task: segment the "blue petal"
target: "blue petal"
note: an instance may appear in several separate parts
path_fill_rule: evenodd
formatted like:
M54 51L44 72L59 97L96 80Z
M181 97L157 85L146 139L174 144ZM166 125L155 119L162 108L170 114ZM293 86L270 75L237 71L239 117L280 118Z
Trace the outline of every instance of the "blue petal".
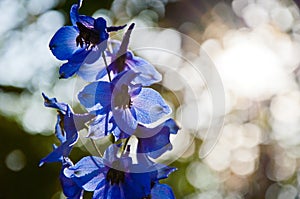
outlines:
M102 17L97 18L94 22L94 27L97 31L101 33L101 32L105 32L107 27L107 23L105 19Z
M63 172L64 168L66 168L66 166L64 166L61 171L60 174L59 178L61 183L64 195L69 199L79 199L83 197L83 189L78 186L72 179L66 177Z
M82 1L81 1L79 2L77 3L79 4L73 4L70 10L70 18L73 26L76 26L76 22L80 22L81 23L87 27L88 27L92 28L94 24L94 18L93 18L89 16L83 15L79 15L78 11L81 6Z
M97 73L96 80L100 80L101 79L107 75L107 69L106 68L102 69L98 74Z
M162 78L161 74L154 68L155 67L145 60L139 57L133 55L132 52L127 52L129 53L128 55L125 63L128 65L130 69L138 73L142 73L137 77L136 77L134 81L143 85L144 86L149 86L154 83L160 82Z
M145 124L149 124L154 122L160 119L164 116L168 115L171 111L170 107L166 104L164 100L158 92L150 88L143 88L139 94L131 99L132 101L132 107L136 110L137 120L139 122Z
M57 59L62 60L66 60L70 59L75 52L83 50L83 48L78 47L76 44L76 38L79 34L78 29L73 26L64 26L57 31L51 40L49 44L49 46L53 54Z
M77 4L73 4L70 10L70 19L72 23L73 26L76 26L76 21L77 23L79 15L78 11L80 6Z
M111 113L109 113L102 115L98 115L95 120L91 123L90 122L89 128L89 132L87 137L93 138L94 139L98 139L102 138L110 133L112 128L112 124L108 122L112 116L111 117Z
M120 186L115 184L116 185L108 186L108 188L107 193L103 193L105 194L103 195L107 197L107 199L125 199L124 196L124 191L120 189L122 188ZM104 196L103 198L105 198Z
M122 29L126 27L128 25L124 24L126 25L118 26L113 26L107 27L107 32L117 31Z
M131 97L135 97L137 95L141 92L142 88L141 84L135 84L137 85L130 86L129 94Z
M172 189L168 185L162 184L155 184L151 191L151 199L175 199L174 193L173 193Z
M112 167L112 163L120 159L117 156L117 154L120 148L120 146L115 144L110 144L112 145L109 145L106 149L104 153L103 160L105 164Z
M72 76L77 72L84 62L86 58L90 52L91 51L82 50L84 51L79 51L74 54L73 54L71 58L69 58L68 62L64 64L60 67L59 74L60 74L60 78L68 78Z
M153 165L157 168L155 176L152 176L152 181L157 182L162 179L168 178L168 176L172 173L177 170L177 168L171 167L166 166L161 164L155 164L157 165Z
M104 180L100 182L94 192L92 199L98 199L102 198L104 199L108 199L107 195L108 195L109 184L108 183L106 180ZM119 196L118 198L120 198Z
M67 142L66 141L66 134L65 134L63 129L61 127L62 118L60 114L57 115L57 120L55 128L55 135L61 143Z
M116 109L112 110L113 112L113 114L114 120L118 127L124 132L129 135L132 135L135 131L137 127L138 123L132 112L133 111L135 110L127 108L123 109L121 108L120 109Z
M138 138L139 142L138 143L138 147L137 152L140 153L147 153L150 157L154 158L158 158L160 156L165 152L172 149L172 146L169 139L170 135L170 133L176 134L179 128L173 119L168 120L162 124L154 128L147 128L143 126L139 125L139 126L136 133L135 134Z
M107 171L107 167L103 164L103 159L99 157L92 156L88 156L83 158L77 163L73 166L65 169L64 171L64 175L69 178L72 178L77 184L79 186L88 191L93 191L97 188L98 184L105 180L105 176Z
M105 64L102 58L97 58L97 60L94 60L90 59L90 54L89 54L85 62L80 68L77 73L81 78L88 82L93 82L99 80L107 74L106 67L105 69ZM87 64L87 62L93 63L91 64ZM99 54L99 51L98 52Z
M125 197L123 198L130 199L135 199L142 198L146 197L150 195L151 183L151 181L149 173L127 173L125 176L125 181L121 186L124 192Z
M125 34L124 35L119 49L117 53L117 57L119 58L121 56L126 54L128 48L130 37L132 30L133 29L135 24L133 22L129 27Z
M43 93L42 94L42 95L44 99L44 105L47 107L55 108L63 112L66 112L67 110L67 104L63 103L59 103L56 98L50 98Z
M63 159L63 157L68 157L72 149L72 146L70 146L74 141L74 140L77 141L78 137L77 138L73 138L75 139L73 140L67 141L65 142L55 149L48 155L40 161L39 166L41 166L45 163L57 162L61 162Z
M120 88L121 90L123 85L130 85L130 84L136 77L140 75L140 73L137 73L131 70L127 70L129 71L124 71L118 74L112 81L112 83L115 87L116 90L116 88L120 90Z
M115 137L116 140L114 141L118 141L120 139L124 139L129 137L129 135L127 134L119 128L114 120L113 116L111 119L112 120L111 122L113 126L112 128L112 132Z
M110 108L111 100L111 85L109 82L105 82L99 81L101 82L95 82L88 85L78 94L78 98L81 104L89 111L101 110L102 109L108 107Z
M59 71L60 77L58 78L68 78L74 75L79 69L81 65L81 63L71 63L69 62L64 64L60 67Z
M117 170L126 171L128 171L130 168L132 164L132 158L127 156L129 154L122 154L124 155L120 158L118 157L120 150L120 148L123 146L120 144L111 144L105 151L103 160L104 164L111 168L113 168ZM116 164L117 163L119 164Z

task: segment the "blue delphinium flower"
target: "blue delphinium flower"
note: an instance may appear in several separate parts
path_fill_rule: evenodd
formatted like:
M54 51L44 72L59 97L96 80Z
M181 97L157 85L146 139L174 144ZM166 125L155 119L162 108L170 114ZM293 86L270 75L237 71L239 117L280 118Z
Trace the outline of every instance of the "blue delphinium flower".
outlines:
M55 34L51 40L49 46L52 52L57 59L62 60L67 60L68 62L62 65L59 70L60 78L68 78L75 74L84 63L93 63L100 57L101 53L105 50L107 46L108 32L117 31L124 28L125 26L112 27L108 27L104 18L100 17L96 19L88 16L83 15L79 15L78 11L81 6L82 1L78 1L78 3L72 6L70 11L70 15L72 26L65 26L59 29Z
M125 71L116 76L111 82L106 82L102 81L89 84L77 95L80 102L88 111L98 115L96 122L91 124L91 129L98 129L98 132L91 132L96 139L104 136L108 133L113 131L117 139L121 137L120 132L125 132L128 136L134 133L139 123L142 124L149 124L155 122L170 113L171 109L165 102L158 92L150 88L145 88L138 84L131 84L134 79L140 75L131 70ZM114 127L118 126L119 131Z
M87 114L74 114L68 104L57 102L56 98L48 98L43 92L44 102L44 106L57 109L58 114L57 117L57 122L55 128L55 134L58 139L62 144L58 147L54 145L54 149L51 153L41 160L39 165L41 166L45 163L55 162L59 162L63 161L64 157L68 157L74 145L78 139L78 131L84 128L84 123L92 119L94 116Z
M94 191L93 199L97 199L101 198L106 199L134 199L151 198L170 199L174 198L173 191L166 185L159 184L160 179L167 178L170 173L176 170L175 168L165 167L161 169L148 172L134 172L136 167L150 166L149 165L133 164L131 158L124 154L119 158L117 155L118 148L116 145L112 145L106 150L104 158L93 156L84 157L77 163L73 167L69 167L64 170L64 174L71 179L86 191Z
M161 179L165 179L176 169L152 162L151 158L157 158L172 148L170 141L170 134L177 134L179 127L172 118L150 129L148 125L157 122L172 111L158 92L150 88L146 87L161 81L162 76L150 63L143 59L134 55L128 48L130 37L135 24L130 25L121 42L109 39L109 32L121 30L126 26L108 27L105 20L101 17L95 19L89 16L82 15L78 13L83 0L78 0L77 4L72 5L70 12L72 26L65 26L59 29L50 41L49 46L54 56L61 60L68 61L59 68L60 78L68 78L77 74L90 83L78 94L79 102L90 112L85 114L75 114L68 104L59 102L54 98L50 98L43 94L45 106L56 109L58 113L55 129L55 134L60 142L59 146L54 145L54 150L40 161L40 165L51 162L62 162L62 167L59 177L62 186L63 192L68 199L79 199L83 197L84 191L93 191L93 199L175 199L172 189L168 185L159 183ZM88 137L98 139L110 134L117 140L110 140L114 143L106 148L103 158L100 151L99 156L88 156L81 159L74 165L69 158L72 149L79 137L78 131L86 127L88 121L89 132ZM135 162L132 159L130 139L134 135L137 139ZM106 77L110 81L105 81Z
M131 33L133 29L135 24L133 22L129 27L125 34L121 43L116 40L109 40L108 45L111 49L105 51L107 60L109 60L109 64L107 70L105 66L105 62L101 60L92 66L86 65L80 68L78 73L86 80L91 81L95 81L100 79L106 76L108 70L112 77L124 71L128 70L132 70L140 74L134 81L144 86L149 86L154 83L161 81L162 77L160 73L154 68L154 66L147 61L139 57L134 55L132 51L128 50L128 47Z

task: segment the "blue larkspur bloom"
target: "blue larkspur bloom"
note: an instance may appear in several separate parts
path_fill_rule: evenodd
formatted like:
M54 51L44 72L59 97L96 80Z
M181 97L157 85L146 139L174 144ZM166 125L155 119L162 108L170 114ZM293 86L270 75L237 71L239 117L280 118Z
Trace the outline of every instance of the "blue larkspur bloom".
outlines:
M103 60L98 61L97 63L92 66L86 65L81 68L78 73L86 80L91 81L95 81L107 76L107 69L112 77L124 71L128 70L132 70L141 74L133 81L136 83L141 84L144 86L148 86L161 81L162 77L160 73L156 70L154 66L147 61L139 57L134 55L132 51L128 50L128 47L131 33L133 29L135 24L133 22L129 27L124 36L122 42L114 40L109 40L108 42L110 50L106 50L106 57L109 64L106 70L105 63Z
M44 102L44 106L57 109L58 114L57 117L57 122L55 128L55 134L57 138L61 144L60 146L53 145L53 150L51 153L41 160L39 165L41 166L45 163L56 162L62 162L64 159L64 157L68 157L74 145L78 139L78 131L84 128L87 121L91 120L93 116L89 114L74 114L72 110L67 103L61 103L56 100L56 98L48 98L43 92Z
M73 5L70 11L70 15L72 26L65 26L59 29L55 34L51 40L49 46L53 54L57 59L62 60L67 60L67 63L63 64L60 68L59 72L60 74L60 78L68 78L74 75L84 63L92 63L96 61L100 56L102 52L106 49L107 45L107 40L109 36L108 32L117 31L124 28L126 26L115 26L107 27L107 24L104 18L100 17L96 19L89 16L79 14L78 11L81 6L82 1L78 1L78 3Z
M139 124L150 124L169 114L171 110L159 93L151 88L146 88L139 84L132 84L132 81L140 74L130 70L129 71L125 71L116 76L111 82L103 82L105 81L94 82L88 85L78 94L78 98L81 104L91 113L98 115L94 123L90 123L90 130L97 129L99 130L96 132L89 132L96 138L101 138L112 131L117 139L122 138L121 133L126 133L128 136L133 134Z
M93 156L88 156L83 158L77 163L73 167L69 167L64 170L64 174L85 190L94 192L93 195L93 199L133 199L150 198L171 199L175 197L170 187L159 183L159 180L167 178L169 174L176 170L175 168L165 167L162 169L146 172L132 172L137 167L141 167L141 164L133 164L131 158L123 154L119 159L116 154L118 147L112 145L106 150L104 158Z

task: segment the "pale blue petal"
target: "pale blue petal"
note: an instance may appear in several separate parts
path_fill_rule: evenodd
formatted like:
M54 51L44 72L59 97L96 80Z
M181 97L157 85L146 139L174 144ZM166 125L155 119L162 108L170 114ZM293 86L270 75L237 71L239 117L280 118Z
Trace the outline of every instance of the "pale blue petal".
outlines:
M99 157L93 156L88 156L83 158L77 163L73 166L65 169L64 171L64 175L69 178L71 178L81 187L85 190L88 191L94 191L97 187L100 182L101 184L101 181L105 180L105 176L107 171L107 167L103 164L103 159Z
M171 113L171 111L170 107L166 104L164 100L158 92L150 88L143 88L140 93L136 97L132 97L132 106L135 110L136 111L137 121L144 124L149 124L154 122Z
M130 109L129 108L125 108L125 109L120 108L118 109L114 109L112 110L113 114L114 120L118 127L124 132L129 135L132 135L136 129L138 124L136 118L135 119Z
M87 137L94 139L98 139L102 138L110 133L112 128L112 124L108 122L112 116L111 117L111 112L108 113L103 115L98 115L95 120L91 123L90 122L89 128L89 132Z
M130 52L128 52L129 54L129 56L127 56L126 62L125 62L130 69L138 73L140 73L140 75L135 78L134 82L142 84L144 86L149 86L154 83L160 82L162 80L162 76L161 75L154 67L154 66L145 60L139 57L135 56Z
M102 82L94 82L88 85L78 94L78 98L81 104L90 111L100 110L104 108L109 107L110 109L111 99L111 84L108 82L104 82L100 81Z

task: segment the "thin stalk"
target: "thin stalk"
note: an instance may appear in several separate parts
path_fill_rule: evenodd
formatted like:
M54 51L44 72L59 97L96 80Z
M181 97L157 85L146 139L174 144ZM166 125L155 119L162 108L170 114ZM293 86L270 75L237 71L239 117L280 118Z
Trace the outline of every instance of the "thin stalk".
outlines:
M126 148L129 141L130 137L129 137L125 139L123 149L123 154L126 153Z
M109 79L110 83L112 81L111 78L110 73L108 69L108 65L106 59L106 57L103 51L102 53L102 57L104 61L106 69Z
M100 157L103 157L103 155L97 146L95 140L94 141L91 137L90 139L93 145Z

